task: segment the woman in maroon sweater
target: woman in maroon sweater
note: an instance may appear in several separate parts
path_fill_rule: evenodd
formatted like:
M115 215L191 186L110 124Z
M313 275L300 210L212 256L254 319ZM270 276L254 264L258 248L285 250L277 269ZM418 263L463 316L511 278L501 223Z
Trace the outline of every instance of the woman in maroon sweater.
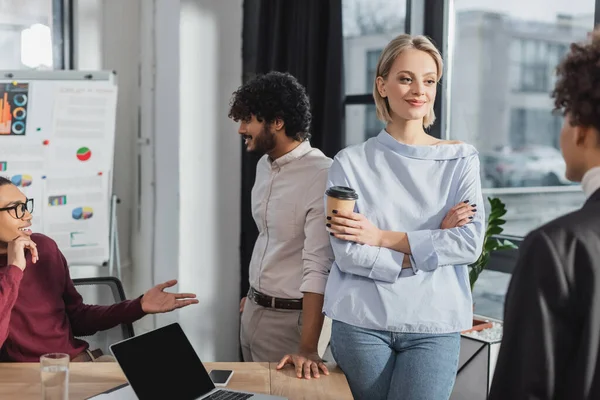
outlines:
M91 335L98 331L109 329L121 323L132 323L147 314L168 312L198 302L195 295L189 293L179 294L163 292L165 288L173 286L178 282L171 281L155 286L139 298L109 306L96 306L84 304L70 277L66 260L53 240L41 234L32 234L30 228L33 203L9 180L0 176L0 361L37 362L42 354L53 352L68 353L72 359L90 361L87 343L74 337Z

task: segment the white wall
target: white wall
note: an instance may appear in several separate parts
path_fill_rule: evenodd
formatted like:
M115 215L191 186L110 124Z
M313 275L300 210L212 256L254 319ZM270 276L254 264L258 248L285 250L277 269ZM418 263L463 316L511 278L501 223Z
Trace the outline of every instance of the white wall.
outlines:
M136 142L138 132L139 76L139 60L138 56L140 45L140 21L137 16L139 12L139 5L137 0L118 1L110 0L101 2L103 11L102 28L103 35L102 48L102 69L117 71L118 87L118 103L116 117L116 131L114 161L115 175L113 190L121 200L117 212L122 265L127 269L131 263L131 250L132 212L134 208L134 199L135 187L134 183Z
M142 77L141 96L151 102L141 104L143 134L149 138L153 155L142 153L142 159L152 156L153 162L145 162L143 168L154 168L154 179L149 187L146 182L142 182L143 190L155 199L150 208L142 201L141 215L143 220L152 214L153 226L146 225L152 233L152 242L142 241L139 249L145 253L149 251L151 255L153 285L173 279L178 279L180 271L179 239L180 231L179 219L181 210L180 201L180 183L179 150L181 133L179 127L179 94L182 89L179 84L179 68L180 64L179 41L180 5L178 0L157 0L143 3L142 34L144 45L142 49ZM159 327L178 320L179 312L155 316ZM190 287L181 282L178 291L191 291ZM146 45L149 40L150 47Z
M139 0L74 0L74 64L76 69L85 70L117 70L118 92L118 106L116 120L116 131L114 159L115 174L113 190L119 197L121 201L118 207L118 222L121 260L125 276L130 277L132 260L131 243L133 225L136 207L134 195L136 191L135 179L136 161L136 146L139 127L138 120L139 97L140 31ZM71 271L72 277L84 277L106 275L108 268L84 267L73 267Z
M115 156L115 190L122 199L119 214L122 259L132 259L132 272L124 271L129 297L138 295L151 286L173 278L180 280L176 290L197 293L201 303L173 313L144 318L136 325L137 333L175 321L180 322L202 359L206 361L230 361L238 358L240 264L239 260L241 160L241 146L236 125L227 118L230 94L241 84L242 0L76 0L79 14L76 63L82 69L113 69L118 71L119 91ZM90 270L80 268L73 276L91 276Z
M141 227L136 254L139 260L146 259L151 250L151 267L134 259L134 276L148 277L149 270L155 284L174 278L179 278L178 291L197 293L201 304L173 313L156 316L156 327L179 320L201 358L206 361L238 360L238 337L240 270L239 256L240 202L240 142L235 124L227 119L229 96L241 83L241 47L242 1L157 0L142 3L142 52L141 79L142 135L150 140L152 153L142 149L142 175L149 168L154 168L154 178L147 182L142 177L142 191L141 212ZM148 228L154 233L152 237L147 236Z
M102 68L102 56L103 30L101 25L103 21L103 10L99 0L73 0L73 25L74 36L72 39L72 44L74 48L74 58L73 60L74 68L80 70L97 70Z
M202 360L237 360L238 354L239 288L240 282L239 240L240 232L241 140L237 133L237 126L227 118L229 100L232 93L241 83L242 70L241 66L242 0L228 1L206 0L181 0L180 53L180 192L181 200L179 258L182 289L196 292L200 300L199 306L182 311L181 318L185 330L196 333L195 344Z

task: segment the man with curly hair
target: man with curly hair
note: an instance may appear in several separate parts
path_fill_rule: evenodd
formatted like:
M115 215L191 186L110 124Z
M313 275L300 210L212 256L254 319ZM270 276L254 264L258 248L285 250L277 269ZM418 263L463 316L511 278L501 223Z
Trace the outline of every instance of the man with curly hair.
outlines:
M253 216L259 232L252 255L249 272L250 288L248 295L240 303L241 320L240 337L244 361L265 362L281 361L278 368L294 363L298 378L319 377L319 370L328 375L327 369L318 354L318 343L323 324L323 295L333 256L328 233L325 226L324 196L328 171L332 161L319 150L311 147L308 140L311 117L309 99L303 86L289 73L271 72L252 79L234 92L228 117L240 123L238 132L242 137L249 152L264 154L257 164L256 177L251 198Z
M564 114L564 122L559 143L566 163L566 177L572 181L581 182L587 200L581 209L554 220L528 234L520 250L520 256L509 287L505 303L504 334L490 395L491 400L546 399L569 400L600 399L600 30L595 30L587 43L572 44L569 53L557 68L558 78L553 94L556 109Z

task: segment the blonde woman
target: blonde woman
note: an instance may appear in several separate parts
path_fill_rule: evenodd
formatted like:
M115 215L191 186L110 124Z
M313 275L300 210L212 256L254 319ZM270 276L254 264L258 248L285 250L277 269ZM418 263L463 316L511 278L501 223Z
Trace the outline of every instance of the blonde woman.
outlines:
M467 265L477 259L481 251L484 231L484 216L482 202L478 153L472 145L436 139L425 131L435 120L433 106L443 67L440 53L426 37L401 35L390 42L380 55L373 93L379 118L387 124L379 135L362 144L344 149L335 158L329 172L328 186L350 186L360 195L354 212L334 211L328 222L335 259L326 287L324 313L333 320L331 345L334 357L347 376L353 395L357 400L396 399L409 400L416 399L437 400L448 399L454 384L459 355L460 331L472 327L472 303Z

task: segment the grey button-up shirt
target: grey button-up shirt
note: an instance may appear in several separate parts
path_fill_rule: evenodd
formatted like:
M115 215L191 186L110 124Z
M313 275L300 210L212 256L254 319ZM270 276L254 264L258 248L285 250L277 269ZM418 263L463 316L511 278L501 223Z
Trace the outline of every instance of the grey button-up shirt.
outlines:
M250 285L260 292L271 296L283 298L301 298L303 292L323 294L330 268L333 262L333 256L328 233L325 226L324 195L329 167L333 161L319 150L311 147L309 142L305 141L292 151L273 161L265 154L258 163L255 183L252 192L252 213L259 232L252 256L249 273Z

